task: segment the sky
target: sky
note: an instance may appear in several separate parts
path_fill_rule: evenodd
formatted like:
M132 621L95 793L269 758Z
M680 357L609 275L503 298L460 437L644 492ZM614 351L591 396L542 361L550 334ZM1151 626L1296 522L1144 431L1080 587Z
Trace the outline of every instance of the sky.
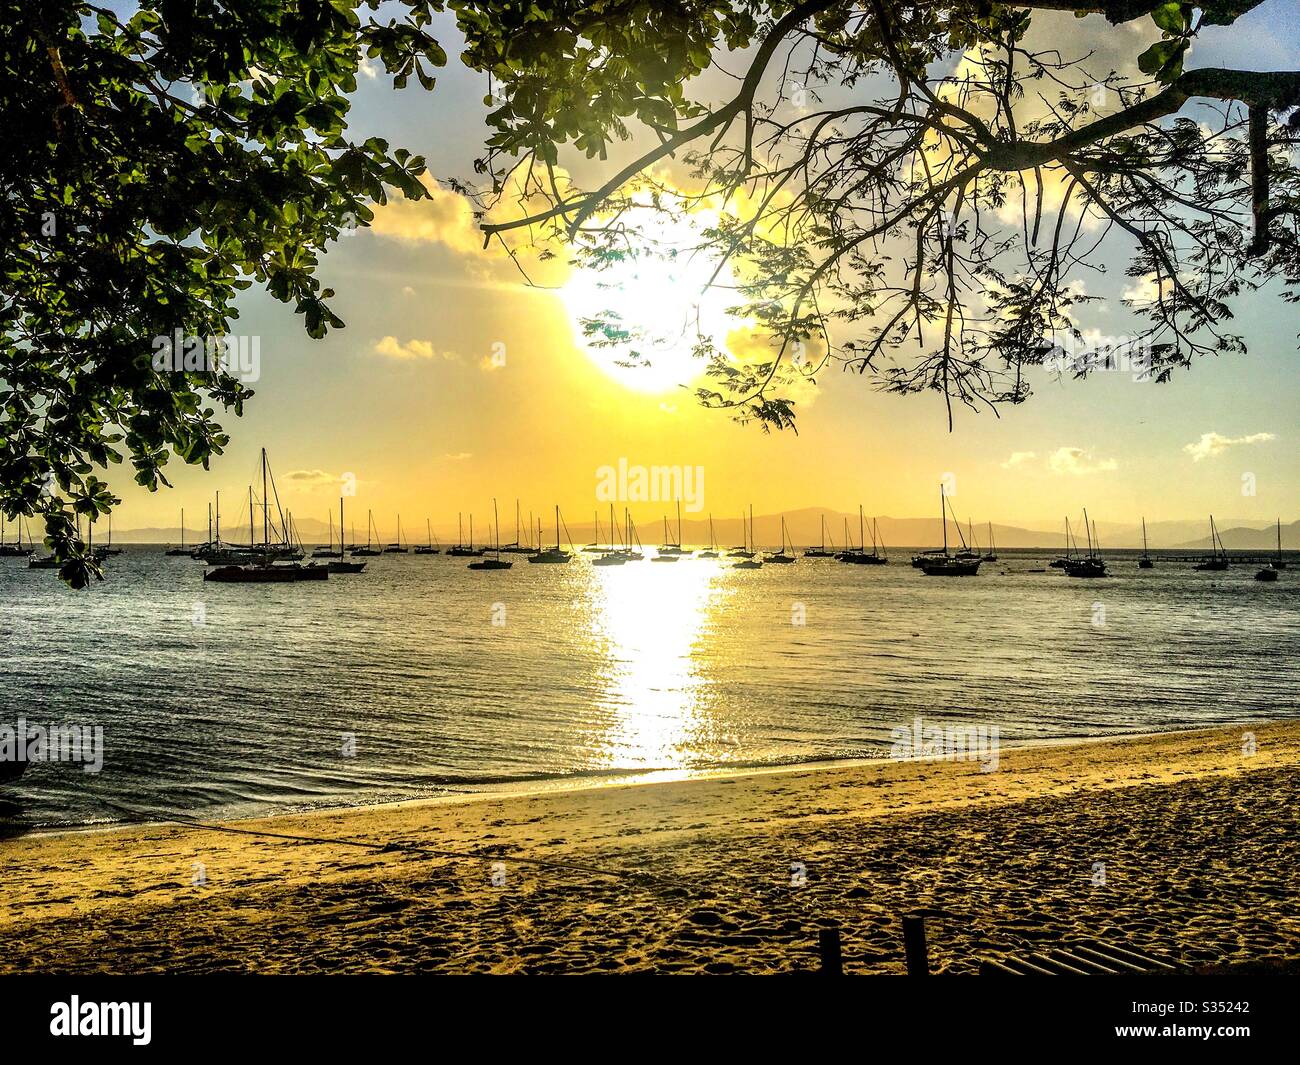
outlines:
M406 530L455 530L458 513L489 516L496 496L508 524L516 497L541 514L558 503L577 524L597 507L602 466L674 466L703 471L702 511L732 516L751 503L760 514L816 506L899 517L934 516L941 481L959 497L963 516L1050 529L1085 505L1099 521L1171 520L1214 514L1258 524L1297 517L1300 484L1295 432L1300 380L1294 369L1300 309L1264 295L1246 296L1235 307L1250 353L1200 361L1166 385L1135 382L1129 373L1100 373L1082 381L1039 378L1029 402L994 415L959 408L950 434L940 396L886 397L857 375L826 369L800 410L797 433L766 433L699 406L666 370L652 388L583 347L575 322L592 298L590 280L566 276L558 289L528 288L508 261L482 251L465 204L444 191L431 204L397 204L329 251L319 273L347 327L313 342L290 309L253 288L243 295L237 332L259 338L260 377L243 419L223 418L233 442L208 473L173 462L167 469L176 489L149 495L116 470L108 478L123 500L116 527L174 526L184 505L191 530L203 527L207 501L220 489L228 524L254 475L261 446L269 451L283 500L299 516L326 519L346 478L357 490L348 507L359 524L370 508L385 539L401 513ZM469 178L484 136L486 80L458 64L454 24L444 18L437 31L451 58L433 93L392 90L390 78L362 78L350 122L356 139L378 134L425 155L435 176ZM1204 32L1188 66L1294 67L1300 59L1300 2L1269 0L1230 29ZM1109 335L1125 329L1123 247L1106 250L1113 269L1086 284L1103 302L1080 313L1081 326ZM1091 16L1043 28L1085 46L1134 56L1147 25L1113 29ZM650 278L622 296L620 310L653 322L672 301L672 289ZM633 507L639 522L657 521L664 505ZM726 88L705 79L698 94L716 100Z

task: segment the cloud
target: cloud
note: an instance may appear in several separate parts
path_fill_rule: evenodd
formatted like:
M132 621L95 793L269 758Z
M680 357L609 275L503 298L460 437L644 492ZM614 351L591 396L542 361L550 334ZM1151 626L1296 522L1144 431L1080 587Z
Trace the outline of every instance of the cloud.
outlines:
M1224 436L1216 432L1203 433L1199 440L1184 446L1183 451L1192 456L1193 460L1198 462L1204 459L1218 456L1231 447L1242 446L1271 441L1277 438L1267 431L1234 438Z
M1029 451L1016 451L1011 454L1007 460L1001 464L1003 469L1013 469L1035 458L1037 452Z
M448 361L453 361L458 357L452 352L438 352L431 341L413 338L402 344L395 336L389 335L384 337L372 346L373 353L402 361L442 359Z
M1106 459L1094 461L1091 452L1079 447L1060 447L1048 457L1048 465L1052 471L1059 474L1079 476L1101 472L1112 471L1119 467L1115 459Z
M409 243L442 243L458 253L473 255L483 254L483 239L470 201L458 193L431 183L426 185L430 198L416 201L395 197L386 204L376 208L369 228L376 234Z
M320 469L303 469L290 471L283 476L283 480L298 488L310 490L339 484L343 479L340 475L336 475Z

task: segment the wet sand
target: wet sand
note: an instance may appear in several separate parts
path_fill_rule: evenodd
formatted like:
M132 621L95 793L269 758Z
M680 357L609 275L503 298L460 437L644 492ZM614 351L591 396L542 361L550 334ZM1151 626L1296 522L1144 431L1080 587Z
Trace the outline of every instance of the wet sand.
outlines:
M977 762L882 762L551 793L374 807L201 826L162 825L1 839L0 972L722 972L783 973L815 970L818 928L840 926L847 973L902 973L901 914L927 912L933 969L973 973L982 957L1096 936L1130 944L1188 966L1287 962L1300 958L1300 723L1254 725L1255 754L1244 754L1243 729L1223 729L1003 751L999 769L984 773Z

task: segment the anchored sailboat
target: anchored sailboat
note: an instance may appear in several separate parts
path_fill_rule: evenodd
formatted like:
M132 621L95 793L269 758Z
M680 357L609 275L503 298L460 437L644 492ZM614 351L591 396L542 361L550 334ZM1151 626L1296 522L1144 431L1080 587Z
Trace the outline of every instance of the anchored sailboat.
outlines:
M769 563L780 564L794 563L797 558L793 551L793 545L789 543L789 550L787 550L788 540L785 517L781 515L781 531L782 541L780 551L766 555L764 561Z
M1073 557L1066 561L1064 568L1067 576L1081 578L1099 578L1108 576L1105 563L1098 553L1099 544L1095 532L1095 524L1091 523L1085 507L1084 512L1084 522L1087 541L1087 554L1080 557Z
M753 526L752 503L749 508L749 526L748 531L745 535L745 546L739 550L731 552L732 556L740 558L739 562L733 563L732 568L741 569L757 569L762 567L762 561L754 558L755 551L753 547ZM744 519L742 514L742 530L744 525Z
M23 519L21 515L17 518L17 526L18 530L16 542L11 544L5 541L5 516L0 512L0 557L26 557L33 553L35 545L30 543L24 547L23 540Z
M1139 558L1138 567L1142 569L1153 569L1154 563L1149 554L1147 537L1147 533L1144 515L1142 521L1143 549L1142 554Z
M416 545L414 550L417 555L435 555L440 553L440 547L435 547L435 539L432 534L431 527L431 520L426 517L426 523L427 543L424 545Z
M165 553L168 556L184 556L190 554L190 550L185 547L185 513L183 507L180 512L181 521L180 526L180 547L169 548Z
M1279 517L1277 524L1277 553L1273 562L1256 572L1255 580L1265 582L1276 582L1279 578L1279 571L1287 566L1282 555L1280 521Z
M709 543L707 548L696 553L695 557L702 559L708 558L711 559L719 557L714 530L713 520L710 513L708 520L709 530Z
M833 557L834 553L834 546L832 541L831 550L827 550L827 530L824 512L820 518L820 522L821 544L819 548L808 547L803 553L804 557L811 558L826 558Z
M856 549L848 548L837 556L838 560L847 564L866 565L883 565L888 563L888 557L880 552L877 520L873 518L873 548L871 553L865 552L865 529L863 509L860 504L859 509L859 541L860 547Z
M499 539L499 518L496 499L494 497L494 540L495 546L492 558L481 558L477 561L468 564L468 569L475 570L502 570L511 568L514 562L500 559L501 549ZM472 514L471 516L471 538L472 536Z
M664 518L664 544L659 547L655 561L663 560L670 561L680 557L690 556L692 552L683 548L682 543L682 533L680 500L677 500L676 505L677 537L675 542L669 542L669 532L666 514Z
M555 526L556 542L554 548L541 549L536 553L528 556L528 562L534 564L566 564L570 562L572 557L571 552L562 550L560 544L560 533L561 519L559 506L555 506Z
M978 557L963 557L949 553L947 530L948 506L947 499L941 484L940 488L941 502L941 523L943 527L943 548L941 553L926 552L918 556L919 561L918 566L925 575L956 576L977 575L982 559ZM954 516L954 522L965 549L966 543Z
M1195 570L1206 571L1223 571L1229 569L1229 558L1218 533L1212 514L1210 518L1211 542L1211 555L1203 560L1195 566Z

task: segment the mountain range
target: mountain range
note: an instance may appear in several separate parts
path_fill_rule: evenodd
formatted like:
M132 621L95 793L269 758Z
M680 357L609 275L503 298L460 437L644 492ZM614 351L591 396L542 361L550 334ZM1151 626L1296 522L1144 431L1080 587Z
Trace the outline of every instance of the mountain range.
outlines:
M846 526L851 542L859 543L858 514L808 508L785 513L789 539L798 546L821 544L821 518L825 517L830 541L839 546L844 543ZM885 547L928 547L943 543L939 519L880 516L874 519ZM1209 519L1148 522L1147 533L1150 548L1170 550L1209 550ZM1215 520L1224 544L1230 550L1268 550L1276 547L1276 526L1257 524L1236 519ZM1064 541L1064 524L1055 529L1028 528L993 522L992 543L1005 548L1060 548ZM1143 545L1140 523L1095 523L1102 548L1139 548ZM116 530L114 540L123 543L179 543L179 527ZM780 514L755 514L754 519L755 539L760 546L776 546L780 541ZM733 546L743 541L740 515L728 518L714 517L714 537L720 545ZM682 515L682 541L689 545L709 542L708 517ZM301 538L309 544L326 542L330 526L316 519L295 519ZM595 522L574 522L565 518L568 536L577 544L595 540ZM639 539L649 547L658 544L664 536L661 521L639 524ZM1285 550L1300 550L1300 520L1282 524L1282 545ZM963 521L961 534L973 537L980 548L989 547L989 523L976 523L971 531ZM456 527L442 524L433 531L442 544L456 541ZM515 540L513 520L502 520L502 543ZM186 531L186 543L203 541L207 529ZM672 504L666 506L670 538L677 538ZM423 543L426 536L413 529L404 532L405 541ZM483 544L488 523L475 522L475 540ZM394 537L395 524L381 524L380 535L386 541ZM961 543L955 524L948 522L949 544ZM553 522L543 521L543 540L554 539ZM1070 519L1075 536L1083 538L1082 518ZM601 519L600 540L608 541L607 522ZM865 521L867 544L872 542L870 514ZM240 539L236 529L224 529L226 538Z

